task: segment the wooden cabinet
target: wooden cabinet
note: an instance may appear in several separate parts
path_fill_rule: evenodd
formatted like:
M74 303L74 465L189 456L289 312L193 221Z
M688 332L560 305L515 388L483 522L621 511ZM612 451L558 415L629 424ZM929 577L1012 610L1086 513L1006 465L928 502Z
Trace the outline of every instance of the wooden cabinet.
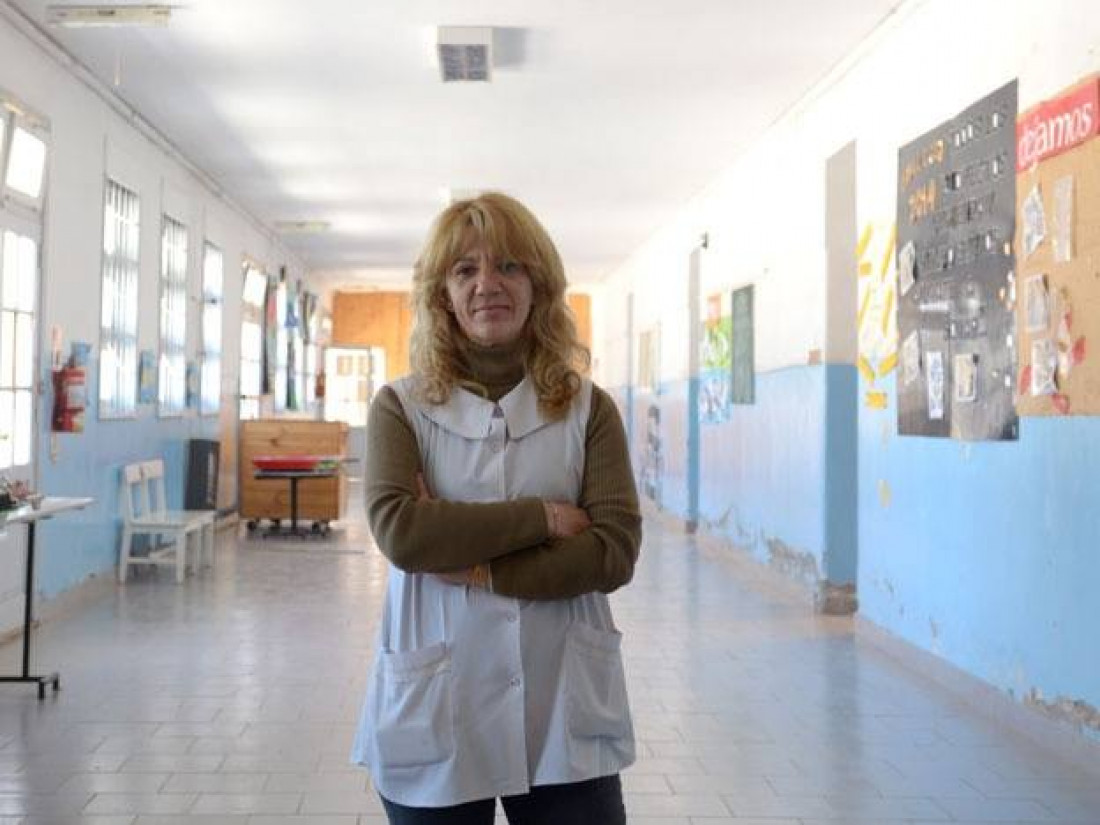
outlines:
M274 419L241 421L239 476L239 514L242 519L288 519L290 515L290 485L286 479L254 479L253 456L303 454L347 457L347 440L348 426L344 423ZM347 489L346 473L342 468L335 477L324 479L303 479L298 484L298 519L305 521L331 521L339 519L346 509Z

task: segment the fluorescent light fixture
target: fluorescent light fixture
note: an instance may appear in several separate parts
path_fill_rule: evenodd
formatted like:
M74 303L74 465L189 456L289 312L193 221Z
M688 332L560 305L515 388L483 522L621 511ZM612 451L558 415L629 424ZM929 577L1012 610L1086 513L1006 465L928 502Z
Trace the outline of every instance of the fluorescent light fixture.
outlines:
M317 220L285 220L283 221L276 221L274 225L277 231L283 234L318 234L326 232L331 228L331 224L327 221Z
M486 82L491 81L493 29L489 27L457 26L438 26L437 52L443 82L474 81Z
M140 27L167 26L173 10L176 6L161 4L127 5L115 4L62 5L54 4L46 8L46 20L49 25L68 28L119 27Z

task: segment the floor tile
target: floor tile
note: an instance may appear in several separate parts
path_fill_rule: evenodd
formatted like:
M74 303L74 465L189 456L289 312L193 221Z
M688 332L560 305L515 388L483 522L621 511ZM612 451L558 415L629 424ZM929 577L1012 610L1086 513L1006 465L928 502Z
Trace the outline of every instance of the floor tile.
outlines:
M218 535L218 567L176 585L171 575L141 574L111 596L43 626L36 637L38 660L62 671L66 689L42 704L31 694L0 689L0 825L386 825L382 807L365 771L348 761L378 624L387 565L370 543L358 509L326 542L269 543L224 531ZM611 598L624 637L624 654L638 739L638 762L622 776L631 825L971 825L994 822L1035 825L1097 825L1100 821L1100 778L1080 765L1066 763L1030 745L854 638L850 619L820 617L753 567L647 521L645 546L633 582ZM0 646L0 669L18 662L18 645Z

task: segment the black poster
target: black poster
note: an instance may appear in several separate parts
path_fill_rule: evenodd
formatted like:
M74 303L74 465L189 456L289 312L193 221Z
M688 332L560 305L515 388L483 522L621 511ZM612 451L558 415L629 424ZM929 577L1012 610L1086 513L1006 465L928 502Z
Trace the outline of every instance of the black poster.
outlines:
M1013 81L899 151L897 222L897 296L899 341L897 379L899 433L976 440L1016 439L1019 426L1014 404L1015 344L1015 287L1013 241L1015 226L1015 128L1017 109L1017 83Z

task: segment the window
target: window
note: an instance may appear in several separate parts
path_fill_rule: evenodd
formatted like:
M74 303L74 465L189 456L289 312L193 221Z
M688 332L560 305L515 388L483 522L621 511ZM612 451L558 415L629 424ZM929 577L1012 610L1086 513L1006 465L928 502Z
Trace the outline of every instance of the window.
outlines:
M106 190L103 248L99 398L100 416L104 418L133 417L136 412L137 378L137 340L139 261L139 201L136 194L112 180L108 180Z
M260 398L262 392L263 316L267 286L267 278L260 269L247 261L244 266L244 284L242 300L242 319L239 416L242 420L259 418Z
M275 304L274 321L275 332L274 337L275 352L274 363L274 383L271 389L276 410L284 412L288 407L289 388L288 384L289 372L289 336L287 326L287 288L285 279L281 279L274 292L274 300Z
M0 156L3 160L2 169L3 192L4 200L35 212L40 211L44 196L46 167L48 152L47 133L42 126L4 107L0 111Z
M202 336L200 390L200 415L216 414L220 407L222 332L223 272L223 258L221 250L207 242L204 246L202 289Z
M5 186L31 200L37 202L41 199L45 168L46 152L46 142L22 126L16 125L13 132L9 162L5 178Z
M0 238L2 249L0 256L0 470L30 464L33 444L33 409L35 349L35 307L37 291L38 246L34 239L6 229Z
M385 352L381 347L363 348L345 348L329 347L325 352L326 374L326 390L324 417L326 421L342 421L354 427L366 426L368 407L374 393L385 381Z
M158 402L160 416L177 416L182 414L186 401L186 337L188 233L183 224L164 215L162 231L160 293L160 350L158 376Z

